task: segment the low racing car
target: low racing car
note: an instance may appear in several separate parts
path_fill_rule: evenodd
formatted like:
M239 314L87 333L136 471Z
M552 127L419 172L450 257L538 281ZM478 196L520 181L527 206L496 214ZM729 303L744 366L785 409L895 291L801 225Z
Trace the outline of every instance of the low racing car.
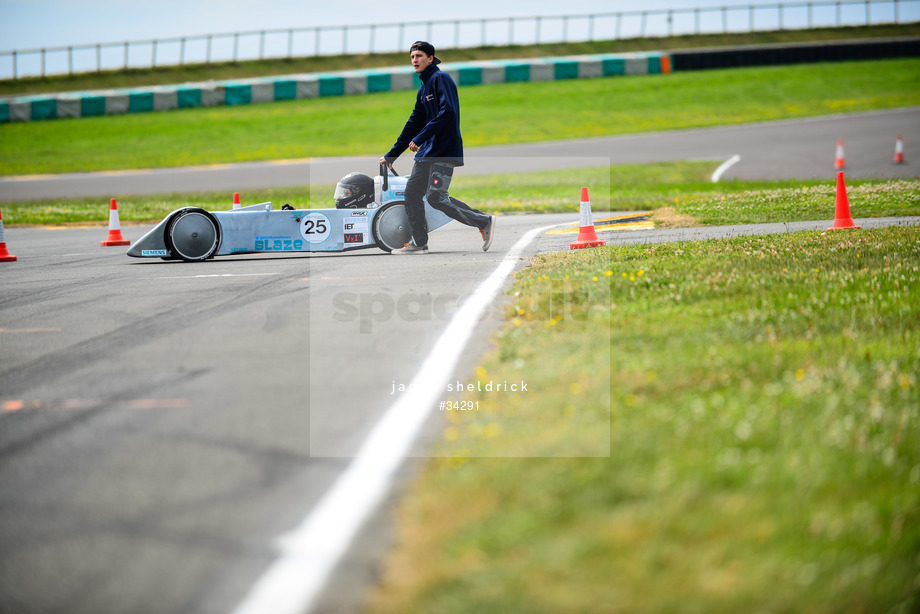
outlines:
M390 176L385 165L381 164L380 174L373 178L360 173L350 173L338 182L334 196L336 207L325 209L294 209L287 205L277 210L268 202L222 211L209 211L194 207L185 207L172 212L128 249L127 256L197 262L224 255L289 252L338 252L376 247L388 252L404 246L411 238L404 202L406 176ZM425 211L430 231L447 224L452 219L432 207L425 201Z

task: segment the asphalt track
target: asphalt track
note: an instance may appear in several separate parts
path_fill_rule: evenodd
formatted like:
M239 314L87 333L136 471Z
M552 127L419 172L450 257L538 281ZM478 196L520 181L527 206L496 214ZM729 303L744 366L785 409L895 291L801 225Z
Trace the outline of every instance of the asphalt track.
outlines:
M122 248L100 248L105 229L7 228L6 244L19 261L0 266L0 612L229 612L239 605L285 551L278 538L290 533L337 482L366 437L395 400L393 385L409 382L457 310L523 235L537 227L578 221L573 214L503 217L492 251L482 253L476 232L453 223L433 233L430 256L400 259L374 249L343 254L235 256L197 264L127 259ZM377 560L388 544L389 511L419 462L411 458L400 468L382 506L374 510L315 602L317 612L352 612L377 576ZM832 210L825 222L601 234L611 243L670 241L827 228ZM465 379L489 345L488 335L502 323L497 305L477 324L450 378ZM540 234L522 253L517 268L538 252L565 250L573 236ZM409 455L422 456L442 429L435 410ZM698 131L700 159L712 156L710 137L715 131ZM920 222L912 219L857 220L863 227ZM125 227L125 238L135 241L147 228ZM856 124L874 119L868 114L849 119ZM914 111L902 111L895 118L914 117Z
M575 220L575 214L504 217L492 252L482 253L475 232L454 223L432 234L432 255L402 259L374 250L341 254L231 257L198 264L128 259L121 248L100 248L105 229L11 228L6 239L19 261L3 264L0 308L0 612L229 612L279 555L278 538L291 530L335 482L366 435L394 399L393 384L408 382L457 308L526 230ZM348 612L361 600L361 589L376 581L376 560L388 544L388 510L417 464L410 459L396 475L396 488L359 534L313 611ZM826 228L827 222L602 234L611 243L669 241ZM465 378L488 345L486 338L500 323L497 311L480 322L452 377ZM521 263L538 252L565 249L572 235L542 235L522 254ZM436 410L413 453L424 457L426 442L443 428ZM914 219L857 220L863 227L920 222ZM123 233L135 241L144 229L130 226ZM426 303L437 306L426 313L416 307ZM397 306L407 299L416 306L403 310Z
M727 160L736 155L741 159L724 173L722 179L833 178L836 143L842 138L846 155L846 173L849 178L889 178L918 176L915 149L920 141L920 106L893 110L729 126L530 144L467 148L466 165L456 176L549 170L610 163L616 165L678 160ZM120 195L202 191L250 192L248 202L259 202L258 188L333 183L349 172L358 171L376 175L376 158L365 156L235 164L184 168L0 178L0 202L83 196L116 197ZM896 136L904 137L907 164L893 165ZM407 173L410 162L406 156L397 165L397 169Z

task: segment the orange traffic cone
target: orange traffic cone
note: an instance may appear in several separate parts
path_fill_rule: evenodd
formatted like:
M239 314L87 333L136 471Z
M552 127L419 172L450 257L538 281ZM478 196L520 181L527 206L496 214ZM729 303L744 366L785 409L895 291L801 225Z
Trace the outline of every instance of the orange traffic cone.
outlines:
M16 261L17 257L9 253L6 246L2 220L2 213L0 213L0 262L9 262Z
M109 231L107 240L101 242L101 246L125 246L130 245L130 241L124 239L121 233L120 224L117 207L116 199L112 197L110 205L109 226Z
M600 240L596 234L593 222L587 187L583 187L581 193L579 234L575 242L570 244L570 249L577 249L591 247L602 246L606 244L605 240Z
M844 150L843 146L842 139L838 139L838 142L836 148L835 164L835 168L840 169L845 168L845 161Z
M902 136L898 135L896 142L894 161L895 163L902 164L904 163L903 146Z
M232 210L233 209L240 209L241 207L240 197L239 193L234 193Z
M827 231L841 229L858 229L862 227L855 225L851 216L844 179L844 175L841 170L837 175L836 210L834 225Z

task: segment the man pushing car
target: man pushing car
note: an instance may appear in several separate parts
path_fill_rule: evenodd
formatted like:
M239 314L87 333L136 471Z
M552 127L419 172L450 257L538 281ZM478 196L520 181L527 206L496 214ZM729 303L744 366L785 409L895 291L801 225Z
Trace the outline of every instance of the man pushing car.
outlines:
M483 240L483 252L491 246L496 219L457 200L449 197L448 190L454 168L463 165L463 150L460 129L459 99L456 86L452 78L436 66L442 61L435 56L435 48L429 42L417 41L410 48L410 60L415 71L420 77L423 85L418 89L416 104L404 128L390 151L379 160L390 166L407 148L416 154L413 168L407 180L405 192L405 207L413 241L390 253L399 255L428 253L428 231L423 202L424 196L432 207L441 211L454 220L479 229Z

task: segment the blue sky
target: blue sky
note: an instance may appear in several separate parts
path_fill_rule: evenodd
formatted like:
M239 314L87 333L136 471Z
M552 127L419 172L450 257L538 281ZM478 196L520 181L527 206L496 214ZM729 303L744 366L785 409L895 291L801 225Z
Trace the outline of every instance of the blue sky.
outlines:
M493 0L402 2L395 0L162 0L142 2L119 0L0 0L0 52L87 44L145 40L257 30L349 25L355 28L349 36L350 51L368 52L369 30L356 27L373 23L386 24L417 21L590 14L642 10L707 8L756 5L764 8L756 9L756 29L774 29L778 25L775 7L778 0L644 0L640 3L610 0L533 0L498 3ZM431 31L432 42L439 48L451 47L459 33L461 47L479 44L483 31L479 25L469 24L459 31L447 26ZM397 48L398 30L380 28L375 35L375 52ZM342 34L329 33L321 35L322 53L336 53L342 46ZM295 55L303 55L316 49L314 35L302 34L294 41ZM786 9L785 27L804 27L807 9ZM288 44L286 35L277 35L265 43L269 55L285 54ZM920 0L901 0L901 20L918 19ZM750 19L748 10L731 11L729 29L746 29ZM873 6L873 19L890 21L894 14L891 0ZM562 21L546 20L541 26L543 41L561 32ZM179 53L179 45L161 45L157 51L158 62L167 62ZM721 28L721 12L713 11L702 15L702 28ZM628 37L641 26L639 16L620 22L621 36ZM865 19L865 3L856 3L846 8L845 19ZM150 63L151 51L132 47L131 64ZM534 37L535 24L522 21L515 28L516 38ZM37 53L30 59L20 56L19 74L33 72L38 65ZM508 35L508 25L493 25L486 35L496 43ZM648 19L649 33L666 33L667 25L663 16ZM815 23L835 20L834 7L814 10ZM60 71L66 54L48 54L48 72ZM569 37L586 36L588 23L572 21L569 25ZM430 33L424 25L403 33L409 43ZM112 48L102 62L124 63L124 49ZM695 27L693 13L686 13L674 23L676 29ZM241 52L257 53L258 42L257 37L241 42ZM9 77L10 56L0 56L0 78ZM614 21L597 22L596 31L613 31ZM95 61L95 52L85 51L86 59L75 56L74 63ZM230 39L224 41L223 53L230 54ZM190 43L186 51L190 56L197 52ZM198 53L204 53L204 42L199 43ZM212 53L220 55L217 42Z
M529 0L525 2L496 2L492 0L464 0L460 2L440 2L436 1L405 3L394 0L326 0L321 2L298 0L160 0L152 3L120 0L0 0L0 50L27 49L75 44L136 40L262 29L352 24L389 23L446 19L596 13L623 11L750 5L777 5L777 0L644 0L640 3L608 0Z

